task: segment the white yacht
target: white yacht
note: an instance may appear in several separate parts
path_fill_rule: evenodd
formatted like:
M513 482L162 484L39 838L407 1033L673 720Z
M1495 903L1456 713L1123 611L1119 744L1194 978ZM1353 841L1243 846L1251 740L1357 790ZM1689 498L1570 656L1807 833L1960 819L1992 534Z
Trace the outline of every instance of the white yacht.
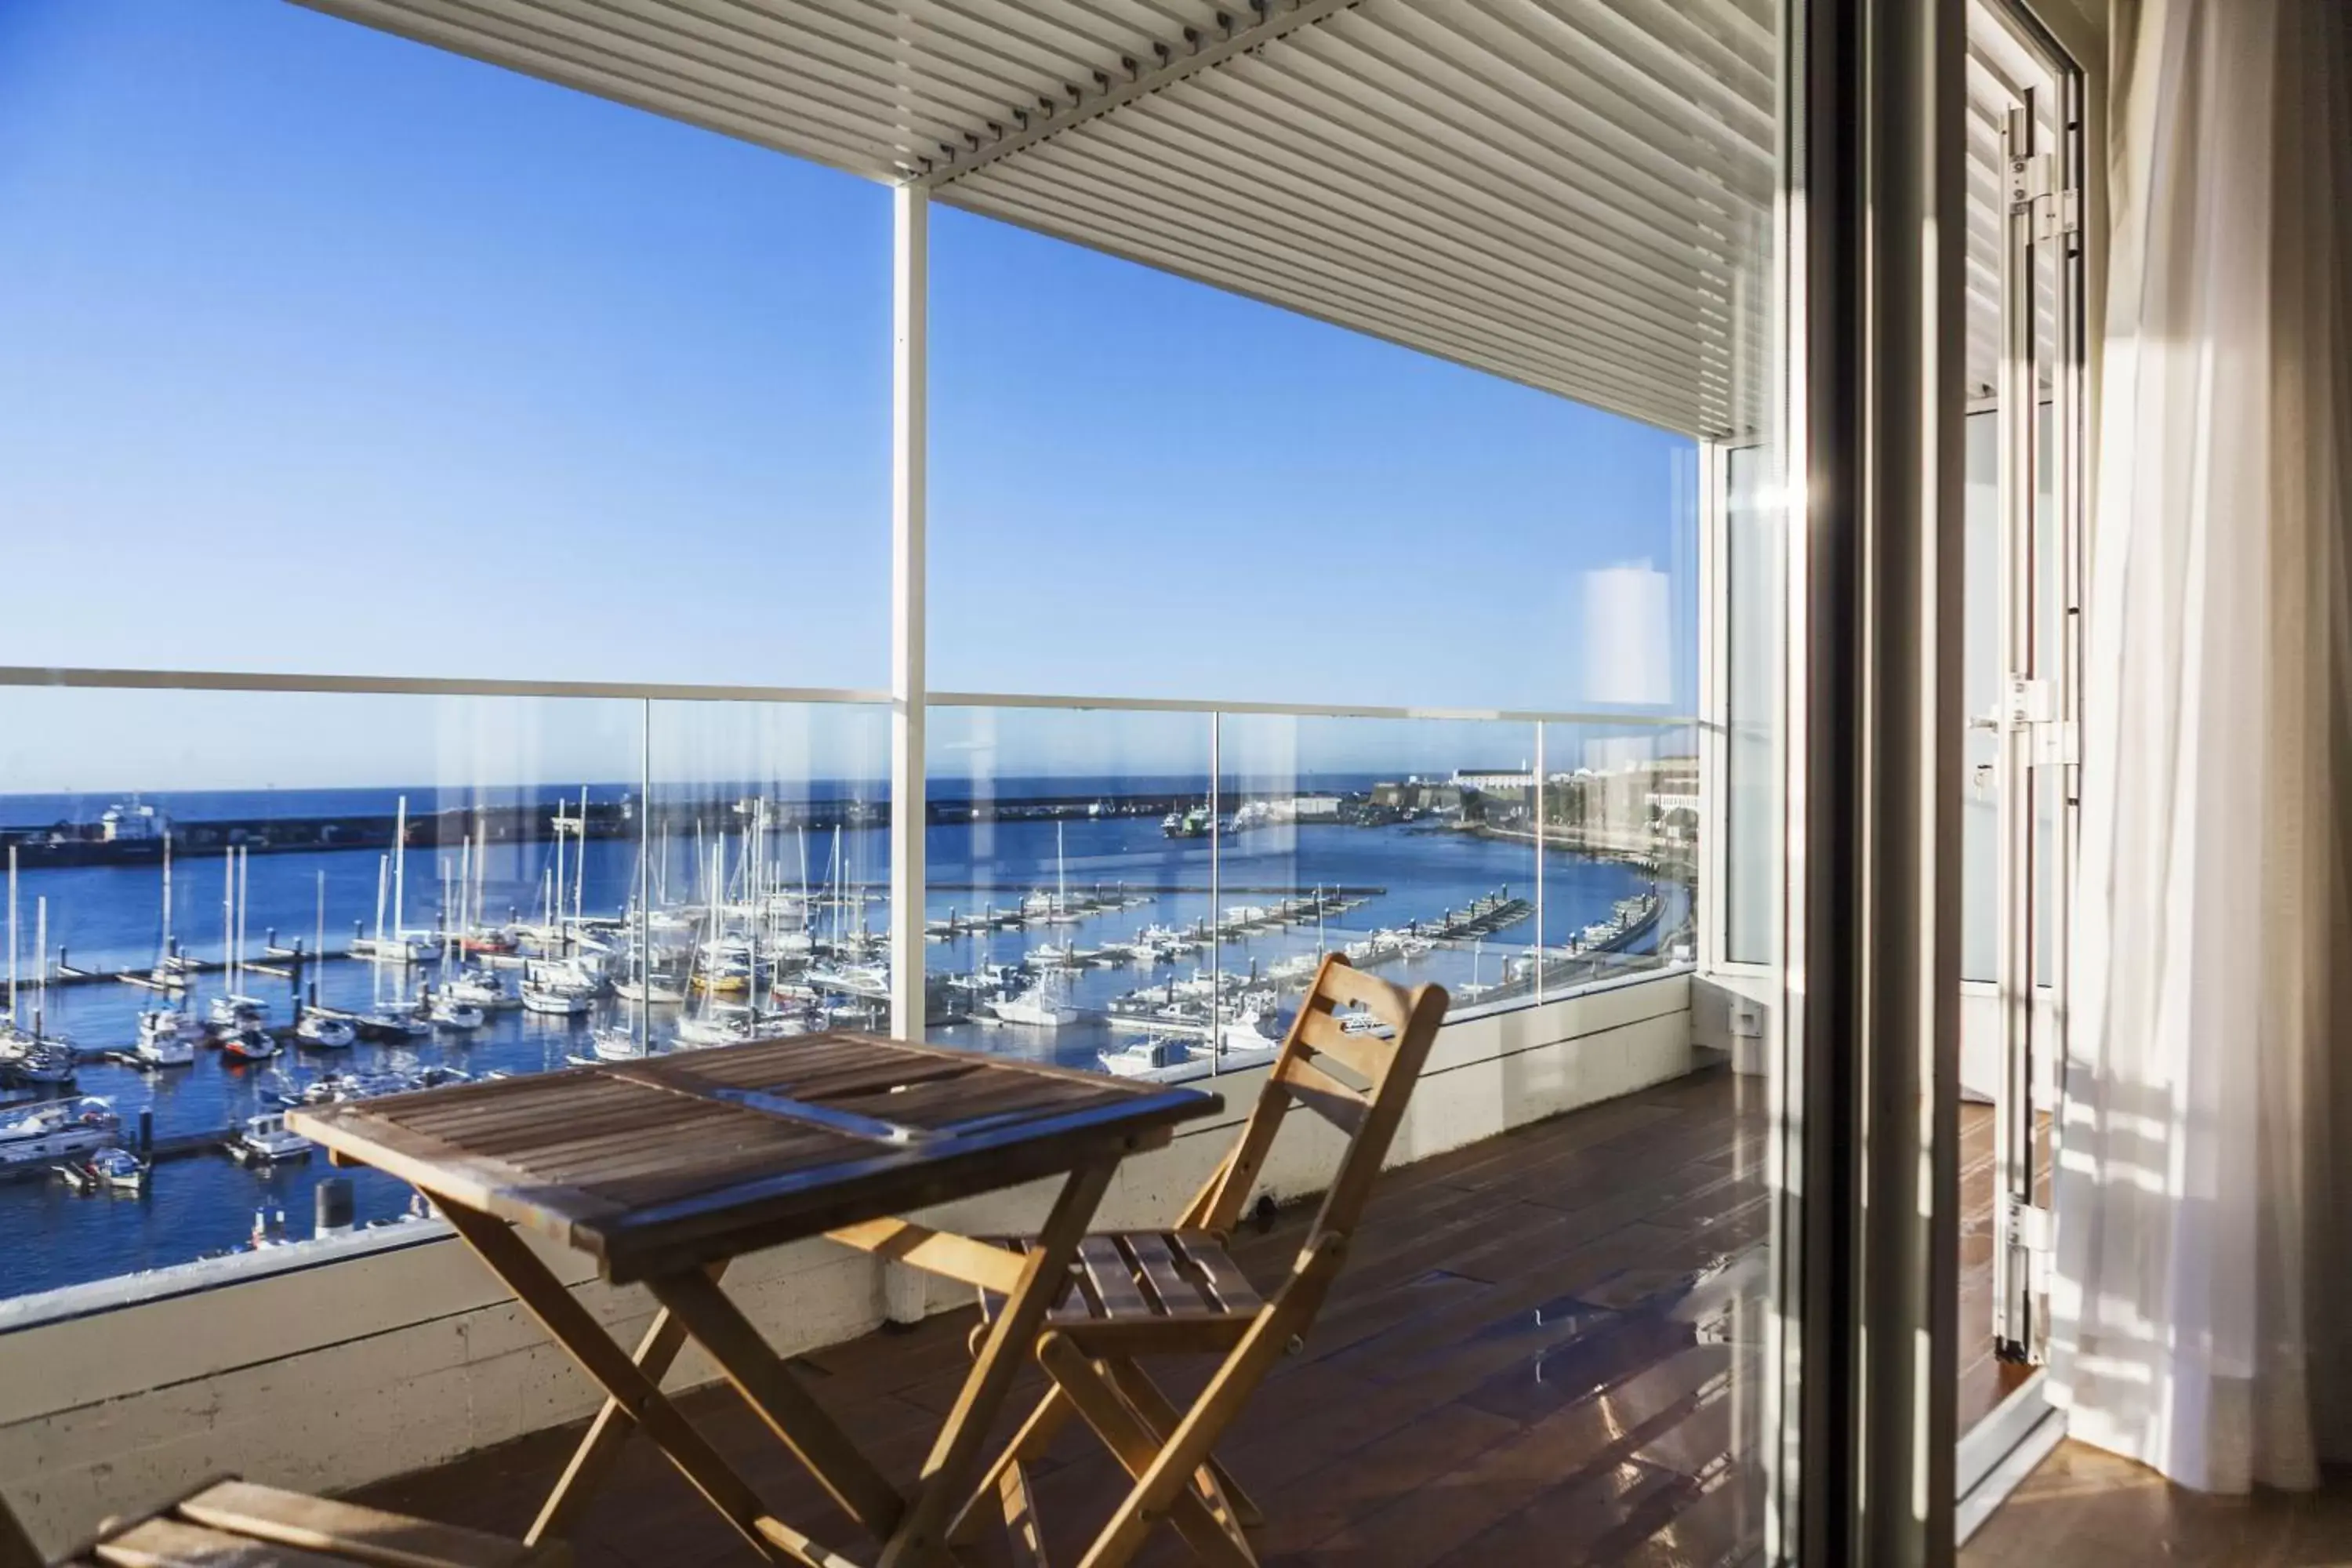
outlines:
M0 1167L53 1161L86 1152L110 1144L119 1131L120 1121L109 1101L92 1096L75 1100L52 1101L0 1111Z
M480 1006L451 997L446 992L434 999L430 1010L430 1020L436 1027L455 1031L469 1031L480 1028L486 1021L487 1015Z
M137 1039L132 1051L138 1061L151 1067L189 1066L194 1062L196 1028L189 1016L178 1009L160 1007L143 1010L139 1016Z
M1118 1049L1098 1052L1098 1060L1104 1068L1118 1077L1152 1081L1167 1081L1205 1070L1205 1058L1191 1042L1160 1035L1135 1042Z
M571 1017L586 1016L593 1008L594 990L583 982L551 979L525 979L520 989L521 1005L526 1011L544 1016Z
M448 981L443 988L443 994L451 1001L474 1006L488 1012L520 1005L520 997L507 988L497 973L485 969L467 969Z
M78 1057L70 1044L56 1035L30 1034L12 1030L0 1037L0 1078L43 1087L68 1087L75 1082Z
M677 1042L684 1047L711 1047L786 1039L806 1033L806 1026L796 1016L776 1013L754 1016L749 1007L720 1005L712 1007L699 1016L681 1019L677 1027Z
M1078 1010L1058 996L1049 994L1041 981L1009 996L1001 997L989 1004L990 1011L998 1021L1034 1027L1055 1028L1076 1022Z
M310 1140L288 1129L283 1113L268 1113L247 1118L236 1136L233 1146L237 1158L248 1163L272 1163L305 1157L315 1148Z
M1279 1054L1281 1041L1263 1031L1261 1014L1252 1009L1222 1027L1218 1035L1214 1066L1217 1071L1234 1071L1271 1064Z

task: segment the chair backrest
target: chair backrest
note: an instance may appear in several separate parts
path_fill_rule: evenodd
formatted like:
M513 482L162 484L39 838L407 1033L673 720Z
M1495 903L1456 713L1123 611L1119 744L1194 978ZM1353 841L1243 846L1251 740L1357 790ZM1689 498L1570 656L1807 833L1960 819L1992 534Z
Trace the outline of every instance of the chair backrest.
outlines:
M1353 968L1343 955L1326 955L1289 1030L1263 1093L1234 1148L1179 1222L1185 1227L1228 1233L1240 1219L1285 1117L1295 1104L1314 1110L1349 1137L1326 1197L1312 1235L1351 1235L1400 1123L1450 999L1443 987L1425 984L1409 992Z
M8 1506L5 1498L0 1498L0 1568L44 1568L44 1561L26 1530Z

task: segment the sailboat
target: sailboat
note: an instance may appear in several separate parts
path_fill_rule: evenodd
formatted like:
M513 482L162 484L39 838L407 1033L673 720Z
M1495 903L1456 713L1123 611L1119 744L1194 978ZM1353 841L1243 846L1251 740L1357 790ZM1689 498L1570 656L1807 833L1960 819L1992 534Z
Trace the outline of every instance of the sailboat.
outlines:
M407 834L407 796L397 797L394 842L390 858L380 858L378 895L374 935L353 940L352 955L385 963L409 964L431 962L439 947L430 933L408 933L404 929L405 853ZM385 901L387 871L392 901L390 929L385 925Z
M268 1059L278 1054L275 1041L266 1033L268 1004L242 992L246 902L249 890L249 850L244 847L233 847L225 864L224 932L226 990L208 1004L208 1025L226 1055L247 1061Z
M167 828L163 839L161 931L157 961L149 984L170 1000L140 1011L132 1055L146 1067L192 1066L195 1052L195 1026L184 1009L187 979L173 953L171 929L173 896L172 836Z
M37 898L37 946L38 956L32 1028L27 1032L13 1021L13 986L12 991L12 1020L0 1038L0 1074L16 1081L47 1087L62 1087L73 1084L78 1057L70 1040L46 1029L46 991L48 965L47 934L47 898ZM12 882L11 921L13 958L14 905Z
M303 1045L318 1049L342 1049L351 1047L357 1040L357 1030L350 1022L320 1010L318 996L319 987L315 973L310 984L307 1005L299 1005L294 1034ZM323 962L324 949L325 871L317 872L314 962Z

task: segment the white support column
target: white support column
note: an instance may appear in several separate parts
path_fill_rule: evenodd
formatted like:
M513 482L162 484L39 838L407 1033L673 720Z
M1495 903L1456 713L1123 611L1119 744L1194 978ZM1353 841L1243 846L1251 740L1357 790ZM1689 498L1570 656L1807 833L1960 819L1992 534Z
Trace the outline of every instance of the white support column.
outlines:
M892 489L893 565L890 948L891 969L891 1032L899 1038L919 1039L925 1035L925 829L927 823L925 722L928 694L926 657L927 374L928 191L903 184L894 191L893 292Z

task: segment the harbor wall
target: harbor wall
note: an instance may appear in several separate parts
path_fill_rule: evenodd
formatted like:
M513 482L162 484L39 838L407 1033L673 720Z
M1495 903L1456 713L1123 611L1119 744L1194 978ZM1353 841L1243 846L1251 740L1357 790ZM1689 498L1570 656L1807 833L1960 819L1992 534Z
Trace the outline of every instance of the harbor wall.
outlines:
M433 1222L226 1258L0 1303L0 1488L47 1549L59 1550L105 1515L147 1505L223 1472L302 1490L334 1492L590 1415L597 1402L588 1382L442 1225ZM1404 1164L1692 1070L1691 977L1677 973L1627 981L1554 1002L1459 1019L1444 1028L1390 1159ZM819 1240L789 1245L741 1260L728 1275L729 1290L782 1353L803 1352L874 1330L889 1315L966 1305L969 1290L914 1276L889 1279L875 1259ZM1171 1145L1125 1163L1097 1216L1103 1226L1162 1224L1192 1195L1229 1147L1267 1076L1263 1068L1203 1082L1224 1097L1223 1113L1186 1128ZM1265 1189L1286 1202L1320 1190L1339 1139L1316 1118L1292 1118L1265 1173ZM533 1244L585 1305L627 1344L650 1322L653 1304L641 1290L603 1286L582 1256ZM982 1234L1025 1228L1041 1219L1051 1192L1041 1185L981 1196L931 1212L932 1223ZM690 1348L667 1383L674 1390L714 1380L716 1370Z

